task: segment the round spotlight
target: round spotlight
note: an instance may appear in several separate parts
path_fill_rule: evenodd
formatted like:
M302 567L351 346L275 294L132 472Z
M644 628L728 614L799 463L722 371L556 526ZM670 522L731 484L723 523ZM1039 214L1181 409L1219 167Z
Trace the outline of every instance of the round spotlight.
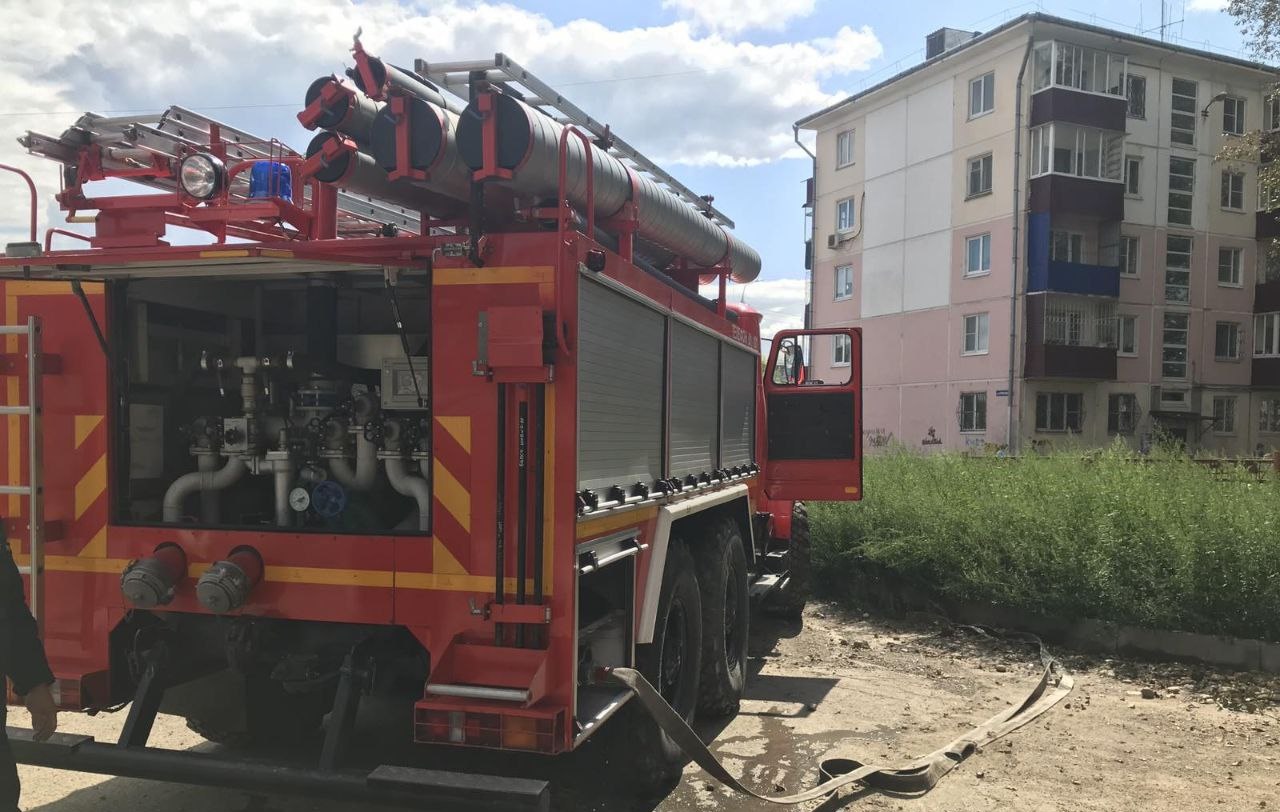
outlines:
M203 200L209 200L225 186L226 170L222 161L215 156L207 153L196 153L186 157L179 166L179 183L183 191L190 196Z

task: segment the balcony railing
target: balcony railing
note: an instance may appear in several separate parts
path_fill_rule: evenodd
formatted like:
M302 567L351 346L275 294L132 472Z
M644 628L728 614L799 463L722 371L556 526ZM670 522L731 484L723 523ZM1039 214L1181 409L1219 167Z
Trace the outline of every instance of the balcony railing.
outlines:
M1048 174L1030 179L1030 207L1032 212L1043 213L1065 213L1082 215L1102 221L1120 221L1124 219L1124 185L1120 182L1059 174Z
M1253 313L1267 313L1280 311L1280 280L1259 283L1255 289L1255 295L1253 309Z
M1104 300L1059 296L1044 294L1027 297L1027 337L1025 374L1031 378L1061 378L1115 380L1117 372L1116 348L1117 324L1114 303Z
M1252 359L1251 384L1255 387L1280 388L1280 357L1256 357Z

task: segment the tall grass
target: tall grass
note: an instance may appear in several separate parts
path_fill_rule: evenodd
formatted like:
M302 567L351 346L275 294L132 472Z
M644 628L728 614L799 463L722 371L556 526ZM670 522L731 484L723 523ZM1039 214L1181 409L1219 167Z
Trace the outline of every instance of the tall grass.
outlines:
M1119 447L1084 456L1080 453L1025 457L1015 460L947 455L925 457L902 450L868 458L865 471L865 502L811 505L815 571L820 586L835 594L867 568L886 568L952 600L985 602L1061 617L1087 617L1154 627L1280 640L1280 481L1262 481L1242 470L1211 471L1177 454L1160 454L1140 462Z

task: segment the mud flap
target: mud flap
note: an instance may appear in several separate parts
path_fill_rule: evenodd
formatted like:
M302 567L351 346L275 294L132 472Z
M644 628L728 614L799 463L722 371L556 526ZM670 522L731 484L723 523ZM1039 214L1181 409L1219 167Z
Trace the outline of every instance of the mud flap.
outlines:
M821 799L848 785L860 782L868 787L900 793L923 793L929 791L940 779L983 746L1016 730L1042 715L1071 693L1075 681L1048 652L1037 637L1010 634L1006 639L1026 640L1039 646L1043 671L1037 683L1021 702L1007 708L933 753L901 766L866 764L847 758L829 758L820 763L820 772L826 780L808 791L786 796L766 796L755 792L729 773L697 735L637 670L626 668L606 669L601 678L628 688L659 725L696 764L721 783L739 793L775 804L790 805Z

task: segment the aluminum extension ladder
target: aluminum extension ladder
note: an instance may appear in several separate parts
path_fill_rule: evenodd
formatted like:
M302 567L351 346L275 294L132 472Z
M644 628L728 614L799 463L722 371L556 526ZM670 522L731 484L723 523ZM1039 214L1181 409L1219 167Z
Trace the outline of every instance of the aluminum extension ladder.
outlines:
M28 463L26 484L0 484L0 495L14 495L27 497L26 521L28 544L28 563L18 567L21 574L30 576L29 587L30 608L42 637L44 616L44 547L45 535L43 505L43 456L41 426L41 392L42 388L40 342L41 325L37 317L31 315L23 325L0 325L0 336L26 336L27 346L25 355L28 386L28 403L0 405L0 415L27 417ZM18 437L11 434L6 438L11 448L13 443L19 442ZM18 370L10 367L8 374L17 374Z

